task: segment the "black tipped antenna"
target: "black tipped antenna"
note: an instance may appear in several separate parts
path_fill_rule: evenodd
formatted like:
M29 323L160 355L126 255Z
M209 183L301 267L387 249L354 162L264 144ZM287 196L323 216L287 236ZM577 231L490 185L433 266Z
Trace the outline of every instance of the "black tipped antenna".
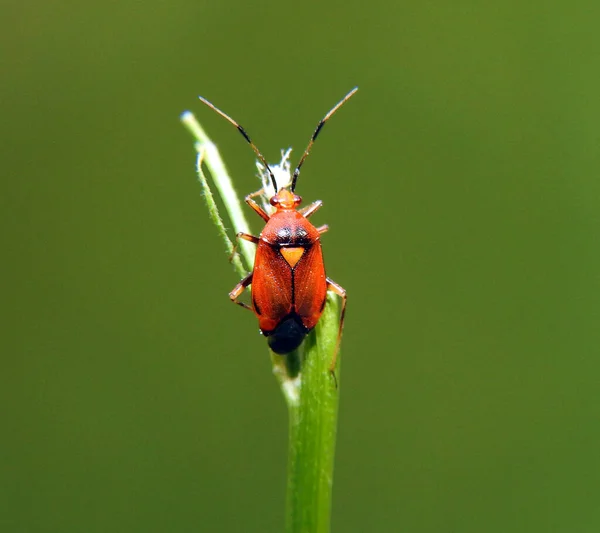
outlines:
M201 96L198 98L205 104L235 126L249 144L261 162L265 167L271 179L271 180L276 193L278 189L275 177L265 158L254 144L247 133L241 125L240 125L225 113L216 107L210 102Z
M350 99L357 91L359 87L355 87L340 101L332 108L318 124L310 140L308 145L295 170L293 174L291 189L293 193L295 190L297 179L299 175L301 167L309 154L312 147L317 137L324 125L338 109Z

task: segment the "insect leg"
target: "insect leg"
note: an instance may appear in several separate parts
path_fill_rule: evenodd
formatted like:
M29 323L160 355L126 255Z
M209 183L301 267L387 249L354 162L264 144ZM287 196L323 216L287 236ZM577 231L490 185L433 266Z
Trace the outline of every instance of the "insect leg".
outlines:
M236 235L237 239L242 239L246 240L255 244L259 244L259 238L249 234L242 232L240 232ZM229 260L231 262L235 256L237 252L238 244L237 240L230 255Z
M347 295L345 289L335 282L329 278L326 278L327 284L327 288L342 298L342 306L340 316L339 328L338 333L335 351L334 355L331 362L329 370L335 376L334 370L335 371L342 333L343 329L344 321L347 299Z
M242 232L239 232L237 235L238 240L240 238L246 240L255 244L259 244L259 238L253 235Z
M261 191L258 191L247 196L246 195L245 202L266 222L268 222L270 218L268 214L252 199L253 196L257 196Z
M299 210L300 214L302 214L304 217L308 218L313 214L321 207L322 207L323 203L321 200L317 200L311 204Z
M260 189L252 193L248 194L246 198L254 198L265 194L265 192L263 188Z
M239 298L243 292L252 282L253 273L250 273L237 284L234 288L229 294L229 296L232 302L245 308L252 311L252 308L246 304L242 302L237 301L237 298Z
M328 231L329 230L329 226L326 224L321 226L317 228L316 228L320 235Z

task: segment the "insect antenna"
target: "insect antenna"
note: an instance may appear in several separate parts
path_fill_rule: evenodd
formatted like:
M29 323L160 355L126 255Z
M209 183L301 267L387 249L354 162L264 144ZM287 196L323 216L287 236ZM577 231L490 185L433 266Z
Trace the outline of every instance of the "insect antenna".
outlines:
M297 166L293 174L291 186L291 192L295 192L296 182L302 165L309 154L312 147L316 139L324 125L338 109L356 93L359 87L355 87L340 101L332 108L318 124L310 140L308 145Z
M237 128L238 130L249 144L254 151L258 158L265 167L268 172L272 182L275 191L276 193L278 189L275 177L265 158L264 157L252 141L247 133L242 126L225 113L219 109L210 102L201 96L198 98L205 104L216 112ZM337 106L341 105L341 103Z

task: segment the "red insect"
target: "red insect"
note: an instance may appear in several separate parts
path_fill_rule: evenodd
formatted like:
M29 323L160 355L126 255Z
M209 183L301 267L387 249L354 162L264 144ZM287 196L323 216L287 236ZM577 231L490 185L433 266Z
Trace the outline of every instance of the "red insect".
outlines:
M275 193L269 202L276 210L271 214L266 213L252 198L261 194L262 190L247 196L244 201L267 223L259 237L244 233L238 233L237 237L257 244L254 270L237 284L229 295L233 302L254 312L259 321L259 326L271 349L278 354L286 354L296 349L320 319L326 302L327 289L342 297L342 304L336 349L330 367L332 373L335 368L343 326L347 299L346 290L325 275L320 236L329 229L327 225L316 227L307 219L323 205L319 199L305 208L297 209L303 199L294 192L301 168L324 124L358 89L354 88L337 104L332 108L318 124L303 155L294 171L289 189L285 187L278 189L275 177L265 159L242 127L230 117L202 97L201 101L210 107L236 127L250 145L269 174ZM251 286L251 307L237 300L248 286Z

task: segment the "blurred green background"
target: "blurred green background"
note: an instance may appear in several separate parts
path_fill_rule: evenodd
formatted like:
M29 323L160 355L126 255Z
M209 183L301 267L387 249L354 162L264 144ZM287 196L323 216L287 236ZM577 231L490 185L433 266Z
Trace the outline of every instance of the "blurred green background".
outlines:
M349 303L342 355L344 362L332 530L350 532L588 532L600 530L600 333L600 255L598 245L600 222L600 46L598 2L325 2L281 3L172 1L8 2L0 7L0 105L2 289L0 403L0 530L8 532L101 532L282 531L284 519L287 416L255 318L231 304L226 295L238 280L209 221L194 172L193 139L178 122L181 111L192 109L219 145L242 195L256 189L254 155L232 127L198 102L200 93L243 123L269 161L279 161L279 149L292 145L296 161L320 117L355 84L361 90L326 127L304 168L297 191L308 201L320 198L326 203L314 221L332 226L324 241L327 273L349 291ZM256 232L261 220L249 213Z

